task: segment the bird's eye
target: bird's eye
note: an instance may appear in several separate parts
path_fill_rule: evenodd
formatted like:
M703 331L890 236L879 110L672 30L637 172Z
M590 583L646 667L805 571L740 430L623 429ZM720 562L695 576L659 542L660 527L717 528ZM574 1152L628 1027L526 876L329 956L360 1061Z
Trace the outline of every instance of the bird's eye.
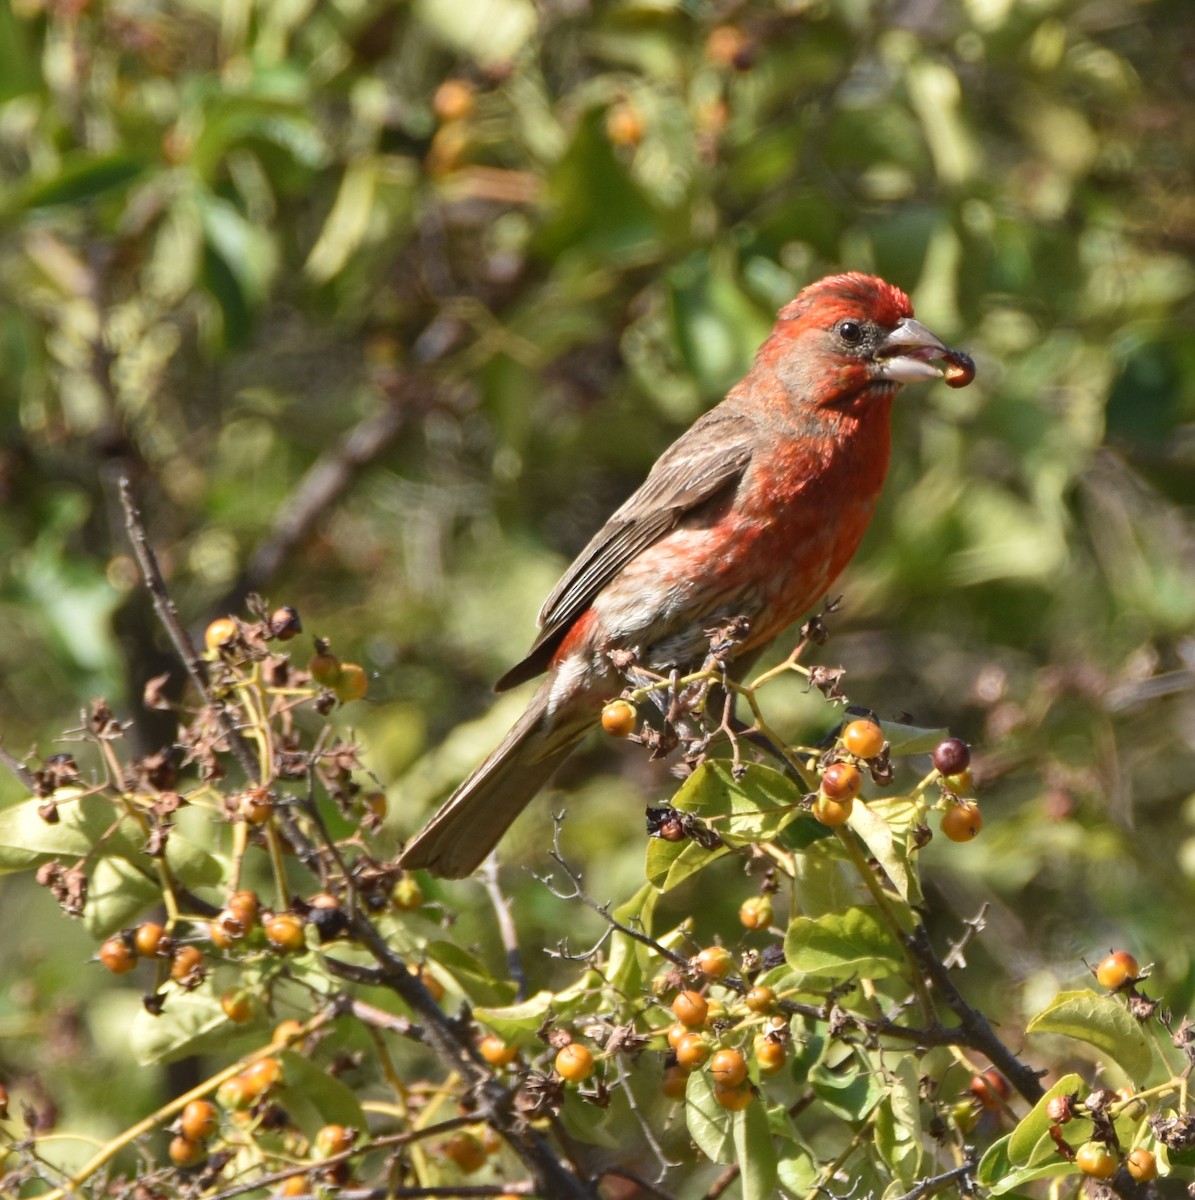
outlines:
M861 341L863 336L863 329L859 322L847 319L839 322L836 328L841 339L848 344L855 345Z

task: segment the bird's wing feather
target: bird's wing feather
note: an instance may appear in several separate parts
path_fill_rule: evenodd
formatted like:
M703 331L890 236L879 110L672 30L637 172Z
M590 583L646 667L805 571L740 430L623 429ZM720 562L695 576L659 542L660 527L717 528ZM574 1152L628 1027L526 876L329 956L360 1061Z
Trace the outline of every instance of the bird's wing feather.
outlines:
M498 681L499 691L544 671L556 646L576 620L628 562L672 529L688 514L732 486L737 486L751 459L753 441L749 421L725 404L707 413L662 455L642 485L612 516L577 557L543 605L538 617L541 631L526 658Z

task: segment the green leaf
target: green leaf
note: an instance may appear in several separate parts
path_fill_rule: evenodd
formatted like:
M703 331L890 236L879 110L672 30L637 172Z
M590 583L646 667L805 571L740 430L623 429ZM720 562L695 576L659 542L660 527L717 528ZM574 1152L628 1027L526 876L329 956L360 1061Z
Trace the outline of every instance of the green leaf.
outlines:
M35 184L27 189L24 196L24 207L38 208L64 204L76 205L127 185L141 173L145 165L141 160L126 154L118 153L99 157L81 156L68 159L63 168L54 178Z
M1052 1085L1031 1110L1018 1124L1007 1140L1007 1155L1010 1162L1018 1166L1025 1165L1040 1159L1043 1142L1049 1146L1049 1154L1054 1152L1053 1140L1049 1135L1049 1129L1053 1123L1047 1114L1048 1105L1055 1098L1085 1091L1086 1087L1081 1077L1073 1073L1065 1076Z
M709 851L690 839L676 844L660 838L650 838L646 847L645 876L660 893L671 890L689 877L730 852L729 847L723 845Z
M899 894L908 904L918 904L922 898L919 876L910 857L905 830L897 829L893 823L878 814L866 803L856 802L853 807L849 825L862 839L874 857L886 873ZM909 804L909 811L913 812L913 806Z
M918 1072L915 1058L906 1055L893 1065L888 1088L877 1110L875 1126L875 1145L881 1156L901 1184L903 1190L908 1190L920 1175L923 1156Z
M283 1083L278 1097L288 1112L294 1115L304 1106L311 1106L318 1115L318 1121L300 1122L312 1136L321 1125L334 1123L365 1130L367 1126L364 1113L355 1092L339 1079L331 1075L309 1059L291 1050L283 1050L278 1055L283 1067Z
M976 1181L993 1195L1004 1195L1033 1180L1076 1173L1077 1169L1073 1164L1060 1157L1055 1162L1034 1167L1016 1167L1008 1157L1009 1137L1005 1137L990 1146L983 1156L976 1170Z
M775 1193L778 1165L775 1145L765 1108L758 1098L754 1098L746 1109L733 1113L731 1123L736 1159L739 1165L743 1200L771 1200Z
M97 860L88 877L88 893L82 919L84 927L95 937L103 937L130 924L139 913L161 897L158 882L143 869L123 857L115 855L104 855Z
M881 727L885 737L889 744L889 754L894 757L906 756L931 752L944 739L949 736L949 731L942 728L933 729L903 724L891 721L881 721Z
M851 1121L863 1119L885 1095L882 1085L871 1068L861 1067L857 1060L833 1068L823 1062L814 1067L809 1074L810 1085L824 1105L837 1115Z
M1148 1075L1153 1059L1151 1047L1138 1024L1115 998L1098 994L1089 990L1060 992L1044 1010L1031 1019L1027 1026L1027 1032L1058 1034L1086 1042L1114 1060L1134 1082L1140 1082Z
M523 1002L514 1005L479 1007L475 1008L475 1015L478 1020L508 1041L526 1041L526 1037L538 1029L552 1008L555 998L553 992L542 990Z
M744 764L737 778L728 761L707 759L683 784L672 800L675 807L713 821L715 830L727 840L740 839L743 843L769 839L802 814L798 805L802 794L788 776L770 767L755 763Z
M185 992L170 984L166 990L166 1004L161 1014L155 1017L142 1008L135 1017L129 1034L129 1045L137 1062L142 1065L169 1063L188 1056L225 1047L230 1037L230 1024L214 995L204 990Z
M730 1111L719 1105L714 1096L711 1080L706 1071L696 1070L691 1073L688 1080L685 1099L685 1113L689 1132L698 1146L711 1161L728 1164L735 1161L735 1144Z
M12 805L0 811L0 874L29 869L55 857L73 860L86 855L112 822L111 808L103 801L83 797L83 788L63 788L54 793L54 799L60 802L58 823L49 824L37 814L43 801L35 798Z
M820 1169L808 1152L802 1150L795 1153L790 1153L779 1160L777 1173L780 1184L789 1193L797 1197L803 1197L811 1191L820 1178Z
M878 978L897 972L903 960L900 943L873 907L855 906L839 912L832 912L816 918L798 917L790 923L785 940L785 957L791 966L807 975L818 975L842 978L857 975L869 978Z
M643 984L648 948L635 939L616 930L611 936L610 957L605 973L610 986L626 994L634 994L640 991ZM655 907L660 892L649 882L639 889L629 900L613 912L612 917L624 926L650 932ZM654 843L663 839L651 839Z
M457 986L464 992L471 1002L477 1005L503 1005L509 1003L515 993L515 986L508 981L497 981L477 957L452 943L444 941L432 941L425 946L426 958L438 964L448 972Z
M657 838L650 839L647 850L646 875L659 891L667 891L728 852L727 848L772 840L803 814L797 806L801 793L783 773L759 764L748 764L737 779L727 761L713 760L702 764L683 784L672 800L675 807L706 819L726 845L709 851L692 841L673 843Z

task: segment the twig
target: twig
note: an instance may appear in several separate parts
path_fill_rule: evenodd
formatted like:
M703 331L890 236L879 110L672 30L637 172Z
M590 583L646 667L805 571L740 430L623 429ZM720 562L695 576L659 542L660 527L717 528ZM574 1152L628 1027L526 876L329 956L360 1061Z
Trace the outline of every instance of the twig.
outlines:
M117 482L126 528L145 584L150 594L155 610L191 680L205 702L212 710L248 780L257 780L258 766L251 749L240 733L226 707L213 697L208 686L205 668L180 620L166 586L135 501L129 476L123 474Z
M967 1155L962 1164L938 1175L929 1177L918 1182L907 1192L894 1200L922 1200L922 1198L936 1193L971 1174L975 1170L976 1162L969 1147Z
M1037 1073L1023 1063L1003 1044L984 1015L967 1004L951 978L948 970L934 950L925 926L920 924L903 939L926 977L959 1020L959 1029L954 1031L956 1044L964 1044L985 1054L1030 1104L1035 1104L1044 1093Z
M740 1177L741 1171L739 1164L735 1163L726 1168L713 1183L704 1195L703 1200L717 1200Z
M33 775L24 764L9 753L0 742L0 763L10 771L22 784L28 791L36 793L37 784Z
M496 855L491 853L484 862L479 872L480 879L493 906L505 952L509 976L516 986L516 1000L521 1001L526 997L527 981L519 948L517 931L511 912L509 902L499 886Z
M401 1147L417 1141L432 1138L476 1122L472 1116L465 1115L446 1119L433 1125L399 1134L383 1135L321 1160L318 1164L304 1163L256 1177L252 1180L237 1184L208 1198L208 1200L230 1200L234 1197L284 1182L294 1176L325 1171L340 1162L347 1161L364 1154L391 1147ZM399 1189L390 1194L398 1196L422 1193L419 1188L405 1193ZM493 1191L476 1193L482 1195L494 1195ZM424 1189L422 1194L437 1194ZM452 1194L461 1194L454 1190Z

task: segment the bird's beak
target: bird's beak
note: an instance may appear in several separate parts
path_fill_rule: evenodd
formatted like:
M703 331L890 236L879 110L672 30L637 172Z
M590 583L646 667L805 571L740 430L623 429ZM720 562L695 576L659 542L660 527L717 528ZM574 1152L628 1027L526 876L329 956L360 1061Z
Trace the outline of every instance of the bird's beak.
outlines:
M935 335L913 318L901 319L875 351L876 375L882 380L897 383L910 383L943 377L944 371L934 364L934 360L955 361L956 352L949 349Z

